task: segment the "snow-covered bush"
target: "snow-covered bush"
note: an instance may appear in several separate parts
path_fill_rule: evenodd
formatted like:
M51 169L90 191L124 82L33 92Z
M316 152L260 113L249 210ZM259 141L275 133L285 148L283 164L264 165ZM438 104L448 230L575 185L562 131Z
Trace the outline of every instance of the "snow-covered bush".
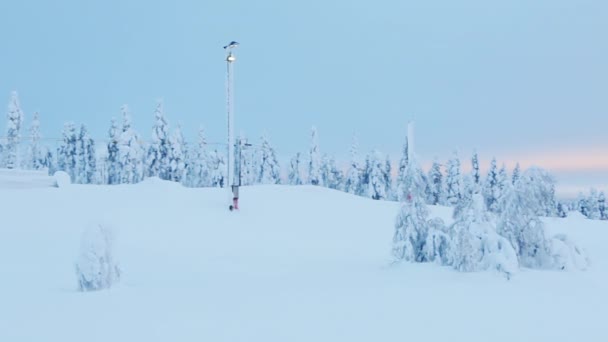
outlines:
M80 291L91 291L105 289L109 288L120 279L121 272L119 266L114 257L113 244L114 240L112 232L106 225L96 224L86 229L83 234L81 241L80 252L76 266L76 275Z
M540 269L583 269L587 266L588 262L581 249L577 247L565 237L560 235L553 237L547 236L544 225L537 215L546 213L545 209L552 199L552 185L545 186L526 171L505 196L497 227L497 232L509 241L515 250L520 264L525 267ZM534 169L532 175L540 175Z
M487 270L496 270L510 275L518 269L518 263L517 256L509 241L497 234L494 224L486 209L483 196L473 193L471 197L465 197L458 206L458 210L455 210L455 222L452 227L452 254L451 259L453 268L465 272Z

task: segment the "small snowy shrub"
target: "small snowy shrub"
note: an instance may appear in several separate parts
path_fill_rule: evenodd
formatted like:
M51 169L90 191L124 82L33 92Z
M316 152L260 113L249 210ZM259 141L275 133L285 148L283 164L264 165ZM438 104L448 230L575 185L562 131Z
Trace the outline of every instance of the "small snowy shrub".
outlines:
M98 224L90 227L84 232L82 237L79 257L76 266L76 275L80 291L92 291L110 288L114 283L118 282L120 275L120 270L113 254L113 237L112 232L106 225Z

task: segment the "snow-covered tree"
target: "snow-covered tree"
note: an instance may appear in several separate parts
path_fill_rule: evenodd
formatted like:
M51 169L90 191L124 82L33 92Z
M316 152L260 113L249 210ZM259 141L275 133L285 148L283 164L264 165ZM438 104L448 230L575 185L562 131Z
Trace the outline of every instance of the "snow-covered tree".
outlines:
M120 171L120 182L132 184L141 181L144 177L144 159L145 151L138 134L136 132L132 127L130 114L127 106L123 105L121 109L123 117L123 122L121 131L118 138L117 153L117 158Z
M425 248L429 230L428 211L422 196L410 195L403 202L399 213L396 220L393 242L392 254L396 261L423 262L429 261L426 256L430 253ZM415 186L415 182L412 182L409 186ZM415 188L411 189L416 192Z
M214 151L210 153L209 159L210 171L210 179L212 187L224 187L228 186L226 181L227 175L226 176L227 170L226 161L224 156L215 149Z
M170 153L168 131L168 125L164 116L163 103L159 101L154 113L155 117L155 123L153 127L151 142L147 154L147 175L151 177L159 177L162 179L168 180L170 175Z
M107 184L120 184L121 178L120 174L121 168L119 157L119 146L120 140L121 130L118 126L115 119L112 117L110 128L108 132L108 136L107 153L105 164L107 169L106 175L107 179Z
M606 205L606 197L604 192L600 191L598 195L598 203L599 219L602 220L608 220L608 209Z
M276 154L268 139L266 135L261 136L261 144L258 161L259 161L258 178L258 182L262 184L280 184L280 169Z
M43 146L41 144L40 121L38 112L35 112L31 123L30 130L30 145L28 151L28 156L27 161L26 168L30 169L37 170L48 168L47 149Z
M64 123L63 133L62 134L63 138L57 154L58 163L57 168L58 170L67 172L70 176L73 183L77 180L76 174L77 170L77 144L78 136L76 130L75 124L71 122Z
M339 170L333 157L328 157L324 162L324 169L326 173L325 180L325 185L329 188L339 190L343 188L344 177L343 172Z
M600 215L599 201L599 197L598 193L596 189L591 189L589 195L587 199L588 208L588 212L587 216L589 219L596 220L600 219L601 213Z
M586 267L587 261L581 250L563 236L557 236L553 238L548 237L545 231L543 222L538 217L539 212L544 212L547 199L550 195L550 181L546 179L547 173L543 169L532 168L523 173L512 189L506 194L503 208L498 221L497 232L508 240L515 249L520 265L532 268L546 268L561 269L573 267L580 268Z
M402 180L397 197L403 199L401 208L397 218L393 240L393 255L396 260L402 260L414 262L436 262L443 265L451 264L450 256L451 240L448 230L443 221L439 219L428 220L428 212L425 202L424 190L427 186L423 178L423 173L416 160L411 158L402 171Z
M402 173L402 182L399 187L398 192L396 197L398 198L400 202L407 201L411 201L413 197L415 200L424 202L426 201L425 194L426 183L423 176L423 172L415 158L411 158L407 163Z
M475 151L472 158L472 176L473 182L477 185L481 185L481 180L479 166L478 153Z
M567 209L565 205L561 202L558 202L557 207L557 216L561 218L563 218L567 217Z
M407 181L405 177L406 169L409 163L409 149L407 136L402 149L402 155L400 159L398 172L396 182L396 187L397 201L402 201L406 198L399 197L406 192L403 188L403 184Z
M485 201L487 209L492 212L498 212L498 199L499 195L498 182L498 176L497 163L495 157L491 162L490 167L484 186L483 190L483 194Z
M121 274L120 268L114 254L114 237L112 232L107 226L99 224L89 227L83 234L81 239L80 252L76 265L76 273L78 284L80 291L91 291L107 289L119 281Z
M520 177L518 182L520 182L525 186L529 188L530 193L535 196L533 208L536 214L540 216L555 216L555 212L557 207L555 196L555 178L545 170L537 167L533 167L526 170Z
M463 186L463 180L461 175L460 166L460 161L457 155L455 153L454 158L448 160L447 166L446 189L446 204L452 206L456 205L462 196Z
M428 174L428 185L429 189L427 199L427 203L434 205L443 204L443 176L441 170L441 166L437 159L435 159Z
M390 160L390 156L388 154L385 159L385 166L384 171L385 181L387 189L387 198L388 200L392 200L396 199L395 192L397 191L393 188L392 171L392 164ZM422 175L423 177L424 179L424 175Z
M368 193L368 197L369 197L375 200L384 200L388 199L388 185L386 182L386 169L384 161L383 163L382 157L378 151L373 151L368 158L369 162L369 174Z
M577 205L577 209L583 216L588 217L589 215L590 207L589 209L590 205L588 202L588 198L584 196L582 192L578 195Z
M344 190L345 192L357 195L362 195L364 191L362 184L362 172L360 163L358 155L358 142L356 136L353 136L353 139L351 147L350 152L351 159L349 168L345 177L344 184Z
M19 165L19 153L20 133L24 115L21 109L17 92L13 90L8 106L6 136L6 143L4 147L5 157L4 166L9 169L17 168Z
M168 144L168 178L166 179L181 183L185 175L186 167L186 162L187 147L181 130L181 126L179 124L169 139Z
M94 140L91 138L85 125L83 123L80 128L76 145L77 164L76 179L76 183L87 184L95 183L96 167L96 152Z
M313 127L311 133L311 145L309 157L310 157L308 168L308 183L314 185L325 186L322 182L321 169L322 160L319 148L318 140L317 135L317 131L315 127Z
M503 200L505 195L512 186L512 184L508 176L506 165L503 163L498 173L497 184L498 191L497 198L497 205L496 210L499 211L502 204L500 204Z
M506 274L508 277L518 269L518 261L516 253L508 240L497 234L491 218L487 212L483 197L479 193L475 193L470 197L465 197L459 202L458 207L454 212L454 223L451 230L453 235L452 262L455 269L465 272L493 269ZM474 183L473 177L470 182Z
M203 127L200 127L198 134L198 143L195 151L193 151L191 160L188 169L188 180L187 185L193 187L201 187L210 186L210 161L206 137L205 131Z
M519 180L521 172L520 165L521 164L517 163L513 171L512 176L512 185L515 185L518 180Z
M288 177L288 183L291 185L299 185L303 184L301 176L300 166L301 162L300 157L301 159L301 155L298 151L295 156L291 158L290 163L290 167Z

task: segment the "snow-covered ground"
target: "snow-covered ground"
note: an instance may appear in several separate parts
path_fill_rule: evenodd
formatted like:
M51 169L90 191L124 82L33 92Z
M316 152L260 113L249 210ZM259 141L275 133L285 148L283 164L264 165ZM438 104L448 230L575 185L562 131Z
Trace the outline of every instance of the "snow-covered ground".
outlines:
M258 186L241 189L241 211L232 214L226 207L225 189L191 189L152 178L136 185L107 186L75 185L62 188L13 186L29 176L11 180L0 173L0 241L0 341L370 341L608 341L608 331L605 322L608 312L608 223L575 217L547 220L550 231L566 233L588 252L592 265L586 272L567 272L522 270L509 280L497 273L461 273L432 264L390 264L391 242L398 203L374 201L318 187ZM112 224L116 238L117 257L123 270L121 283L109 290L79 293L74 269L84 228L100 222ZM430 212L451 222L449 208L435 207Z

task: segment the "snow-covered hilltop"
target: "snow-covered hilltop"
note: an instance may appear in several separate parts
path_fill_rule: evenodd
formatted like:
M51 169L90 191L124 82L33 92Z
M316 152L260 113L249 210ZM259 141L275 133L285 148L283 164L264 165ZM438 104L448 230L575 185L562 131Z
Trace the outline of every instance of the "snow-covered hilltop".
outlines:
M433 263L392 263L391 243L400 206L397 202L376 201L321 187L272 185L241 188L241 211L226 211L224 188L188 188L152 177L136 185L11 188L0 187L1 224L0 229L0 304L0 341L168 341L379 341L400 339L478 341L604 341L608 335L602 323L608 312L608 298L602 285L608 278L608 222L589 220L576 213L567 218L542 218L550 234L566 233L585 248L593 264L585 271L539 271L525 268L509 280L496 272L460 273ZM81 254L83 232L101 221L113 229L115 259L120 265L121 281L107 291L79 292L75 269ZM451 207L429 206L429 215L453 224Z

